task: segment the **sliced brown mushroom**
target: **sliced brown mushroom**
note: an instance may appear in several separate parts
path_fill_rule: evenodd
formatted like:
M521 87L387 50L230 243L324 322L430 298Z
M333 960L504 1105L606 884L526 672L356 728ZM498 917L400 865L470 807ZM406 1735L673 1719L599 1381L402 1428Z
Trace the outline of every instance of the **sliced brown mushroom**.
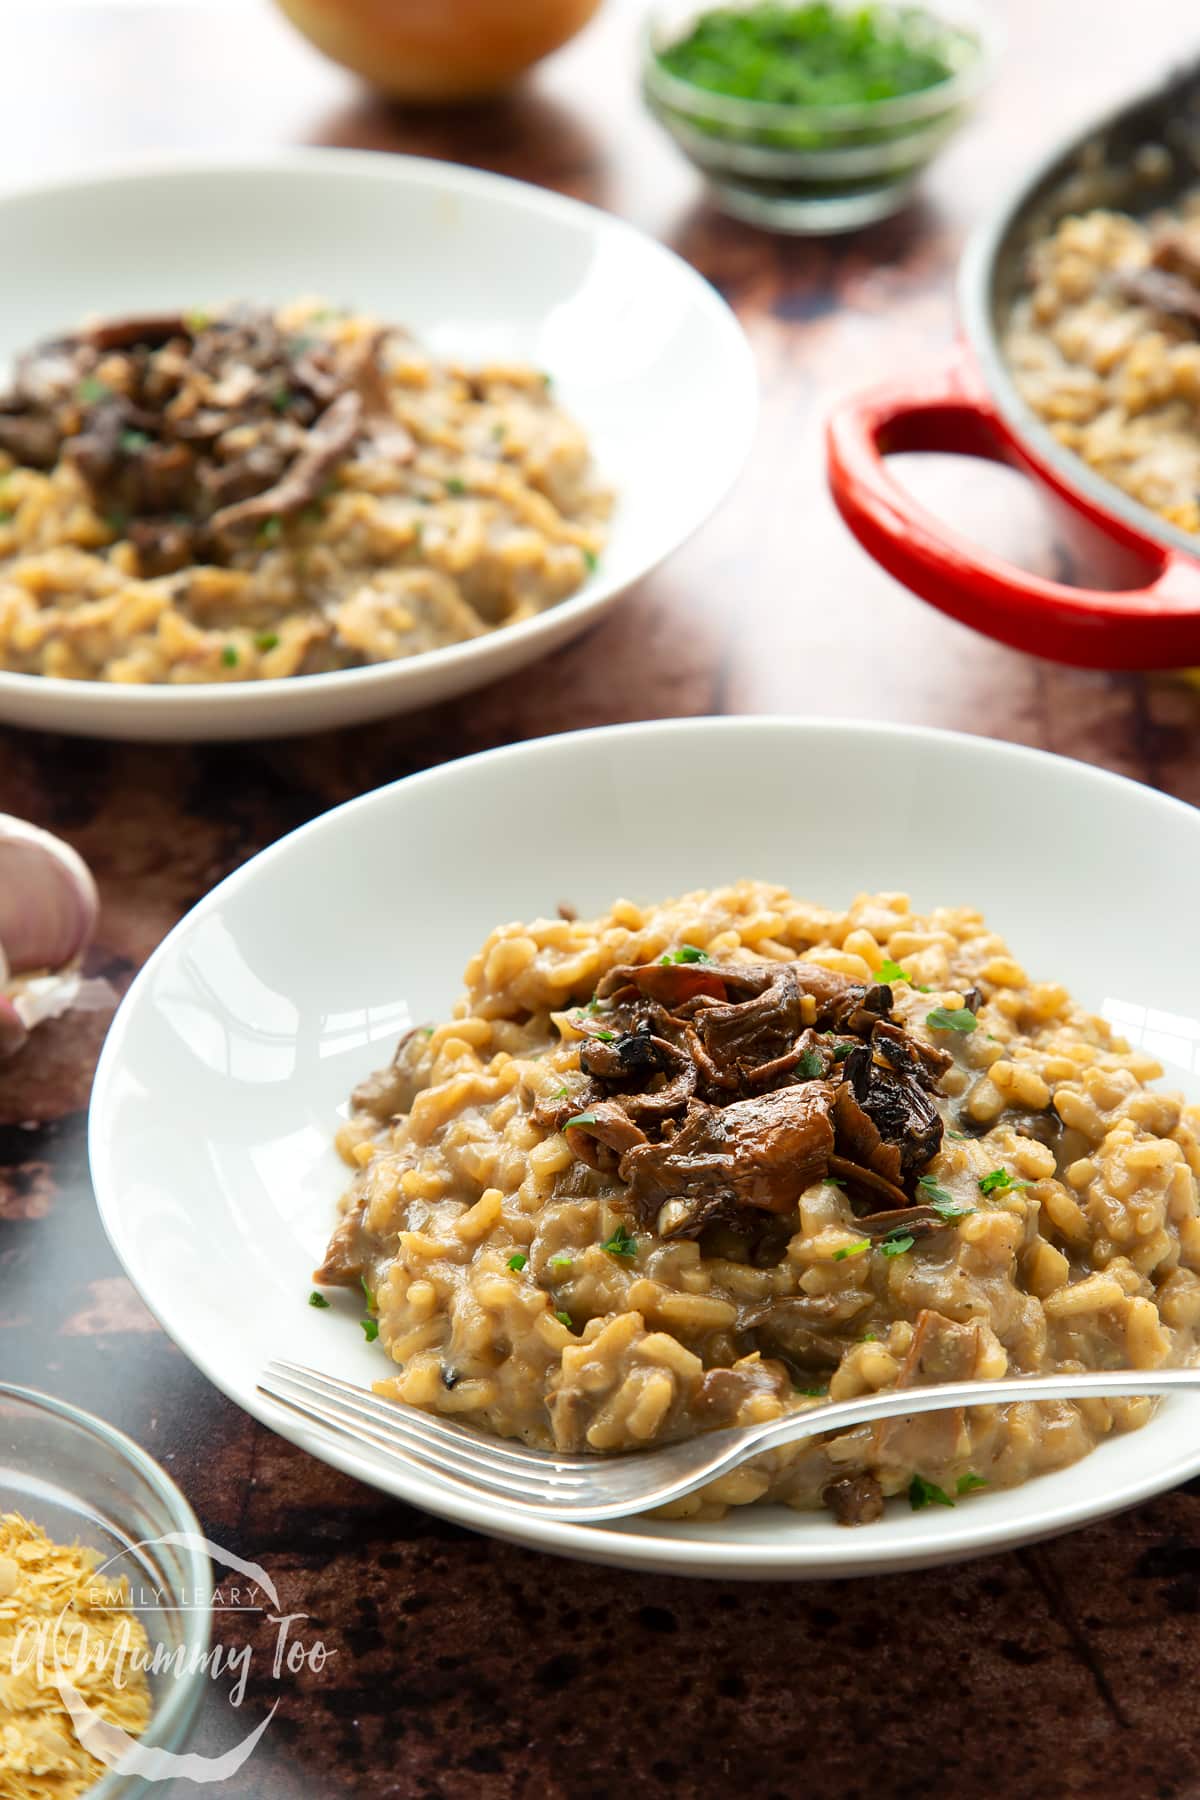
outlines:
M645 1135L616 1102L600 1102L590 1105L584 1113L571 1116L579 1123L568 1121L564 1128L568 1144L575 1155L598 1170L616 1166L617 1160L645 1145L647 1141ZM600 1146L615 1154L605 1158L600 1153Z
M1161 226L1152 236L1150 260L1154 268L1177 276L1195 286L1200 287L1200 239L1195 220Z
M877 1477L869 1473L841 1477L829 1482L822 1491L821 1499L839 1524L850 1527L875 1522L883 1516L884 1508L883 1490Z
M1119 293L1136 304L1145 306L1162 316L1194 328L1200 325L1200 288L1179 274L1169 273L1162 268L1151 267L1133 270L1117 271L1113 277L1113 284Z
M894 1207L906 1207L908 1198L903 1189L870 1167L835 1153L829 1159L828 1168L830 1173L853 1190L864 1190L868 1199L875 1196ZM843 1090L838 1088L839 1100Z
M891 1210L867 1214L856 1219L856 1227L874 1241L902 1233L918 1239L949 1228L949 1222L934 1209L926 1206L903 1206Z
M136 315L106 320L88 328L82 335L86 341L102 352L129 348L138 345L153 347L162 345L175 337L190 337L194 334L185 316L179 313Z
M320 417L310 432L306 448L277 484L250 498L220 509L211 520L211 530L219 534L298 510L315 499L332 469L347 456L362 426L362 402L357 393L347 392L339 396Z
M919 1313L915 1333L896 1384L900 1388L969 1380L977 1374L981 1345L976 1323L961 1324L930 1308ZM918 1444L922 1455L935 1464L953 1461L961 1451L964 1428L964 1409L958 1408L920 1416L915 1437L912 1422L902 1418L885 1421L876 1427L876 1453L882 1459L909 1464Z
M809 1082L717 1108L699 1105L669 1143L645 1143L622 1156L619 1173L629 1186L629 1201L642 1223L654 1223L661 1236L695 1236L709 1219L737 1206L778 1214L794 1208L802 1191L825 1172L835 1140L831 1120L833 1092L827 1083Z
M317 499L335 469L370 432L374 455L402 463L414 455L412 439L392 414L381 358L384 332L358 348L304 332L285 332L270 311L241 305L210 321L175 313L109 318L71 337L48 340L17 357L11 392L0 397L0 446L25 466L50 468L65 452L86 484L96 510L136 546L142 575L159 574L190 561L228 562L243 548L242 530L294 512Z

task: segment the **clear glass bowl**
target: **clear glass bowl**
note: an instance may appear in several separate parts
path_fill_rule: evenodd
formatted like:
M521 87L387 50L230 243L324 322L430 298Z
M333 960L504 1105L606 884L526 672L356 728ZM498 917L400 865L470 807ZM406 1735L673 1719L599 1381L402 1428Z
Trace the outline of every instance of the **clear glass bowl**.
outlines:
M707 180L716 204L732 215L779 230L811 235L852 230L896 212L908 202L924 169L964 119L991 71L999 47L998 30L989 11L975 0L933 0L921 8L937 30L937 44L954 71L948 80L906 96L862 104L815 107L784 105L718 95L667 72L658 58L704 14L719 7L751 7L757 0L667 0L650 11L644 40L643 93L651 110ZM857 9L863 0L835 0L836 4Z
M21 1512L58 1542L90 1544L114 1574L128 1575L152 1648L161 1644L165 1654L182 1650L183 1674L149 1675L155 1711L141 1743L176 1751L189 1733L207 1681L203 1660L210 1644L212 1573L196 1517L175 1484L134 1442L96 1418L32 1390L0 1383L0 1512ZM87 1800L132 1800L151 1791L150 1783L113 1771L88 1791ZM171 1533L187 1535L187 1546L162 1544L159 1540Z

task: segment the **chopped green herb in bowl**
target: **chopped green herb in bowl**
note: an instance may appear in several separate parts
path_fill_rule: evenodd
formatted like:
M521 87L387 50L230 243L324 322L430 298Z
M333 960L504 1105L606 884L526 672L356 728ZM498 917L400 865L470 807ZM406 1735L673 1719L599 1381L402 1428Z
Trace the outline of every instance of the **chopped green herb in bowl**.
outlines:
M868 104L920 92L948 80L953 72L931 16L916 8L895 9L877 5L841 7L818 0L800 6L763 2L752 6L720 6L702 13L685 36L659 54L660 65L677 78L722 95L782 106L818 107Z
M707 7L677 1L658 6L649 27L643 85L648 104L682 149L711 181L717 203L736 215L785 230L823 232L853 229L898 209L909 198L918 175L964 117L991 64L994 31L985 12L971 0L930 0L929 6L816 0L787 5L775 0L721 0Z

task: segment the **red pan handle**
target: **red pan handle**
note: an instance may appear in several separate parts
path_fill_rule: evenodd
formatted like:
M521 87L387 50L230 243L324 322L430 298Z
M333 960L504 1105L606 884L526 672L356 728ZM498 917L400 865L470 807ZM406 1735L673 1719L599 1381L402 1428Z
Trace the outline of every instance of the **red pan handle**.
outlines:
M1162 669L1200 663L1200 562L1138 533L1063 485L1051 470L1034 463L994 407L961 349L944 368L916 384L893 383L839 402L828 420L826 442L830 488L846 523L874 559L917 594L951 616L1018 649L1076 666L1116 669ZM1144 586L1119 592L1077 588L1032 574L980 549L929 513L887 470L887 454L915 450L959 453L1010 464L1042 483L1111 540L1135 555L1149 572Z

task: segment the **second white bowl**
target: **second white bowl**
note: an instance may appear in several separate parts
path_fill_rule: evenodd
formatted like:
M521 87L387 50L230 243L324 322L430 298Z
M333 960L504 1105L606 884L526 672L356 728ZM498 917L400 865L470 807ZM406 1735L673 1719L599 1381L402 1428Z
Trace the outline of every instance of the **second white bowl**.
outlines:
M128 739L262 738L354 723L430 704L510 673L572 638L684 541L712 512L741 470L754 430L757 388L749 345L726 303L691 267L657 243L604 212L525 184L433 160L357 152L302 150L238 160L157 160L5 194L0 200L0 256L7 274L0 300L0 361L92 314L152 313L241 298L275 303L315 293L407 326L436 354L465 360L517 358L551 373L560 400L589 433L600 470L618 496L609 543L597 570L577 595L534 618L474 640L406 659L313 676L232 684L130 687L0 672L0 723Z

